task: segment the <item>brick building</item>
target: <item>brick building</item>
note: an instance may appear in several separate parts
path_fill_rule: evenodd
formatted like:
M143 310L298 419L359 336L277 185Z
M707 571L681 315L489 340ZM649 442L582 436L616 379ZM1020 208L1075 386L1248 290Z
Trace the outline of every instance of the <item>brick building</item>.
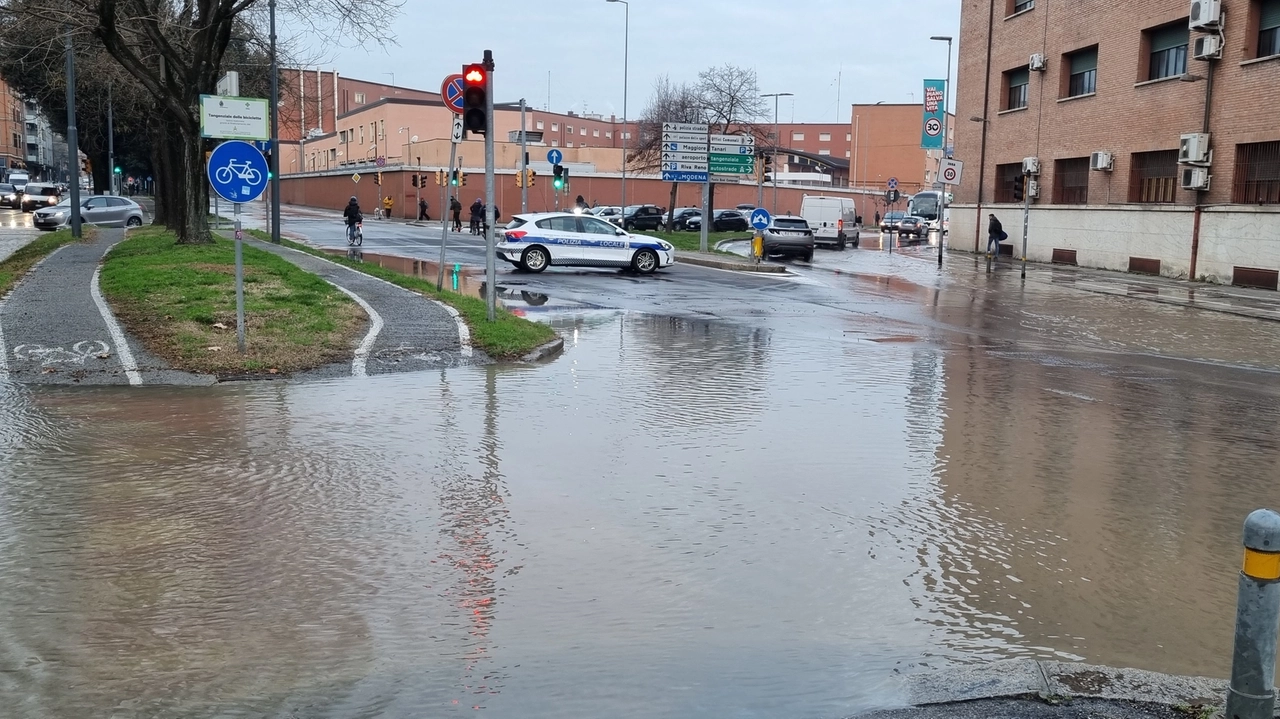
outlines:
M1220 6L1220 23L1192 22L1188 0L1117 4L1091 0L1061 6L1048 0L963 0L959 49L956 158L967 162L952 217L952 245L966 250L985 243L985 216L994 211L1021 243L1021 207L1012 203L1014 183L1020 181L1024 158L1038 158L1037 190L1030 215L1029 258L1275 287L1280 262L1280 130L1272 105L1280 80L1280 0L1205 0L1194 5L1209 20ZM1212 155L1190 165L1197 140L1181 139L1191 133L1205 133ZM1216 42L1222 46L1215 59L1210 52ZM1094 153L1102 166L1091 170Z

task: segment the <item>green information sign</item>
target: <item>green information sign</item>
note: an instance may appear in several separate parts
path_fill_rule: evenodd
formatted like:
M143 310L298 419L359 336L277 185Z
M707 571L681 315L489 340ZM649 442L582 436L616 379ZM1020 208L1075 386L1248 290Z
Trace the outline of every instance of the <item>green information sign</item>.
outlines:
M708 156L709 171L713 173L734 174L754 174L754 157L750 155L734 155L713 153Z

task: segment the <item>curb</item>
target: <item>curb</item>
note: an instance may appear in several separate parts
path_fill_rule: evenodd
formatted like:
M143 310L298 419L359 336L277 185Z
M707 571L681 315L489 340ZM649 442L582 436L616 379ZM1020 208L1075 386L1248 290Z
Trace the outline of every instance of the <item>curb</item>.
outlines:
M1142 670L1067 662L1016 659L972 667L962 667L930 674L916 675L907 679L906 690L908 703L915 706L956 703L984 699L1018 698L1029 697L1115 700L1169 706L1221 706L1225 701L1228 684L1226 680L1171 675Z
M536 348L530 352L521 357L522 362L532 363L541 361L549 358L562 352L564 347L564 340L561 336Z
M727 270L762 273L783 274L787 272L787 268L782 265L763 263L758 264L733 261L712 259L703 257L677 254L676 263L681 263Z

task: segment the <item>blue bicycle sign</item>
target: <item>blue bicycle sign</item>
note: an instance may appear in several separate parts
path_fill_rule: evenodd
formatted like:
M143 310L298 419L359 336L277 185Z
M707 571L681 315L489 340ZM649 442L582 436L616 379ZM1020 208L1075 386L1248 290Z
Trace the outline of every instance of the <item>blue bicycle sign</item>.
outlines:
M212 189L220 196L233 203L242 203L252 201L261 195L266 188L268 169L266 160L260 151L249 143L241 141L227 141L218 145L211 154L208 162L207 171Z

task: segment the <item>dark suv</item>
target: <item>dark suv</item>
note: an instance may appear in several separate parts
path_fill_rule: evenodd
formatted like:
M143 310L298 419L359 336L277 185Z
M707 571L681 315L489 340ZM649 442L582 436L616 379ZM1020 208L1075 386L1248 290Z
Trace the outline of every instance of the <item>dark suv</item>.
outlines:
M804 218L791 216L778 216L773 218L770 224L763 232L763 248L766 256L784 255L801 258L806 261L812 261L814 250L814 233Z
M625 208L621 224L626 231L641 230L655 231L659 229L662 223L663 209L653 205L635 205Z

